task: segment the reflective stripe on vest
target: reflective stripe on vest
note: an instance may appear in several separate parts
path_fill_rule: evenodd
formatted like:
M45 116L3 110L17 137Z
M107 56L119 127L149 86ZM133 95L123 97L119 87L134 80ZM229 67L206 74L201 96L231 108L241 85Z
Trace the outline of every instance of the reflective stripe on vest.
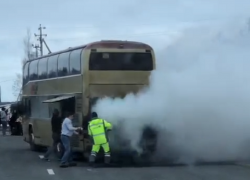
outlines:
M103 135L105 135L105 133L101 133L93 135L92 134L93 137Z
M91 127L99 125L103 125L103 123L97 123L99 124L94 124L88 126Z

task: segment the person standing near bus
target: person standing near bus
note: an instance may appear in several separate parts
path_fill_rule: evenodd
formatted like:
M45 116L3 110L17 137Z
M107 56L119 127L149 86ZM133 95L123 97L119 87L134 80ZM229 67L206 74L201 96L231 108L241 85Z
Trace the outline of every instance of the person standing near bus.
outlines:
M73 134L80 134L76 131L83 129L80 127L73 127L72 121L74 117L74 113L66 113L66 117L63 122L62 125L61 137L61 141L64 147L64 153L62 158L61 161L60 167L65 168L70 166L74 166L78 165L74 162L73 161L72 149L71 144L71 140L70 140Z
M23 135L22 122L22 116L19 115L16 121L17 133L19 135Z
M2 129L2 133L4 137L6 135L7 127L7 115L5 111L7 110L3 107L2 108L0 112L1 117Z
M98 118L98 116L96 112L92 112L91 116L92 118L88 126L88 134L92 137L93 143L91 153L89 159L90 166L93 166L96 158L97 153L99 152L101 146L104 150L104 160L106 165L110 164L111 159L109 141L108 143L107 131L112 130L112 124L103 119Z
M15 130L16 122L18 118L18 115L16 110L13 111L15 112L13 112L11 117L9 123L11 134L11 135L15 135L17 133L13 130Z
M49 157L53 152L56 153L57 144L60 142L61 129L62 123L62 117L61 119L59 111L58 109L54 109L53 114L51 119L52 135L53 142L52 146L48 148L47 152L45 154L43 159L47 161L51 161L49 159Z

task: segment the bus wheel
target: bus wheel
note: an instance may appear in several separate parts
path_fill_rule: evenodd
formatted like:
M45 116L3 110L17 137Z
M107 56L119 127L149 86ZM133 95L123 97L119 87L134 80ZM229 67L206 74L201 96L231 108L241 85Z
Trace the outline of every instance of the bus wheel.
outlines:
M31 133L29 135L29 140L30 148L32 151L36 151L40 150L39 146L35 145L34 140L34 135L35 134Z
M57 156L60 160L63 156L64 152L64 148L62 143L60 142L58 144L57 142L56 150Z

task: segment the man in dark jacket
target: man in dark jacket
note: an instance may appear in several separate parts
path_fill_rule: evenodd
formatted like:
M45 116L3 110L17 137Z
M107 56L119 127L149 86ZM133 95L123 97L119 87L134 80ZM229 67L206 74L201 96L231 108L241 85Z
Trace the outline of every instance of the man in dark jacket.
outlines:
M1 122L2 126L2 131L4 137L6 135L7 127L7 117L6 110L3 106L1 109L3 111L0 111Z
M50 146L45 154L43 159L47 161L49 161L49 157L52 152L56 153L57 145L60 141L61 129L62 122L62 118L60 116L58 109L54 109L53 115L51 120L52 134L53 143L51 147Z
M11 135L14 135L18 133L15 131L16 120L18 119L18 115L16 111L15 109L10 119L9 124L11 132Z

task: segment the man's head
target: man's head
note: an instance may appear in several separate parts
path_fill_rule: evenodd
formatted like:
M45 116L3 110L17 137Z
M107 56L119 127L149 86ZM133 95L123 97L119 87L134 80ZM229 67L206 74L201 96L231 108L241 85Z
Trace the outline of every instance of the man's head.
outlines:
M54 109L53 114L53 116L59 116L59 110L58 109Z
M91 115L92 118L98 118L98 114L96 112L92 112Z
M5 107L2 107L1 110L4 111L6 110Z
M72 120L73 120L74 116L74 113L72 112L66 112L66 117Z

